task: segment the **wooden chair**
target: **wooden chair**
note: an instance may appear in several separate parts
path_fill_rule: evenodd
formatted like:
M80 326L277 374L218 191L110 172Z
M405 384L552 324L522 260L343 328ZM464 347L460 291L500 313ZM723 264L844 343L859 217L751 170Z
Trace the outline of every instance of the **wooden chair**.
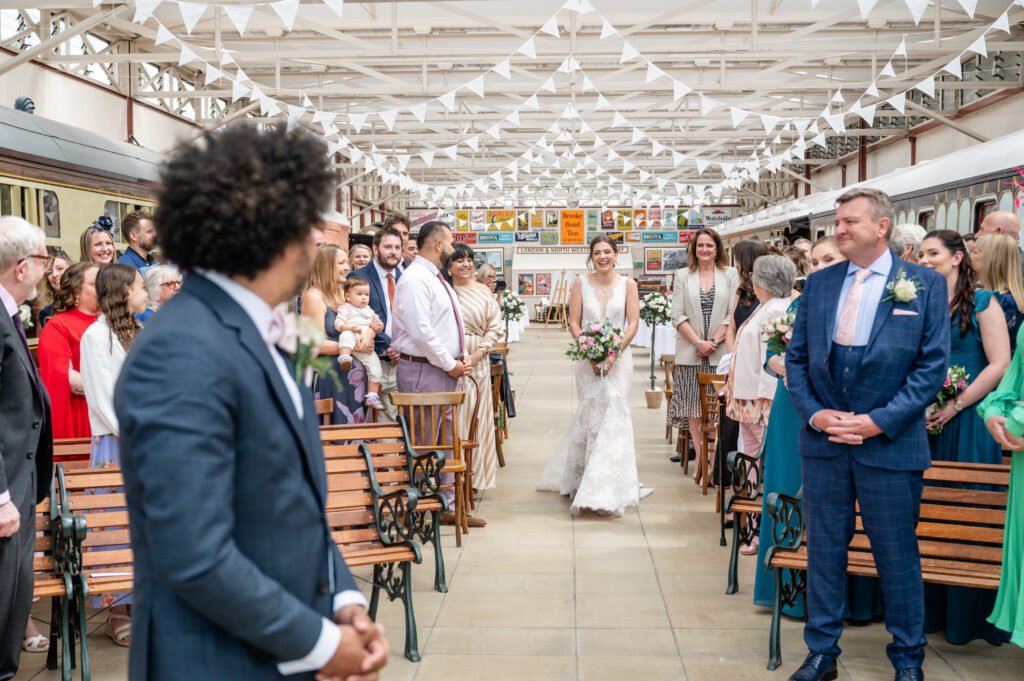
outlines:
M491 364L490 369L493 414L495 435L495 442L499 466L504 468L505 462L503 452L504 433L501 425L503 418L503 407L502 390L503 370L501 364Z
M666 421L665 436L670 445L673 441L673 430L671 426L668 422L667 417L673 393L673 389L674 363L675 355L661 355L660 360L664 370L664 390L666 409Z
M717 446L718 421L720 413L718 393L724 386L726 377L715 374L698 372L698 383L701 411L700 438L701 450L697 464L700 468L702 492L706 496L709 479L709 464L712 448ZM720 483L718 496L720 504L721 494L721 485ZM683 461L687 458L684 451ZM716 511L720 508L716 505Z
M467 382L474 387L472 403L470 405L470 393L467 391L466 408L471 410L469 428L461 442L464 460L466 464L466 473L464 477L464 493L469 504L471 510L475 510L475 489L473 485L474 471L473 460L474 454L479 447L479 404L483 394L482 389L478 381L470 376L466 376Z
M435 451L445 454L445 464L442 473L451 473L455 475L454 489L455 501L454 505L456 544L462 546L461 534L469 532L466 490L467 465L459 431L460 409L465 401L466 395L464 391L456 392L414 393L394 392L390 394L391 401L405 416L413 446L420 454ZM441 484L443 488L453 487L451 484Z
M314 400L315 408L317 415L321 417L321 425L326 426L330 426L330 419L333 413L334 406L333 399L329 398L319 399Z

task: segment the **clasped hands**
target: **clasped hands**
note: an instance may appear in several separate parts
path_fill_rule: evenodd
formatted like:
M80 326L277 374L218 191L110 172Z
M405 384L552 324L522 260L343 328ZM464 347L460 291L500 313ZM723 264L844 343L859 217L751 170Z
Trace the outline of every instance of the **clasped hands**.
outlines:
M389 645L383 634L383 628L372 621L362 605L352 604L342 608L335 613L334 620L339 626L342 633L341 640L329 663L316 674L317 681L376 681L379 677L379 671L388 661Z
M695 346L699 356L702 358L708 357L718 349L719 345L719 341L713 338L706 340L702 339L697 342Z
M812 420L812 425L829 435L829 441L842 444L859 445L869 438L878 435L881 431L868 415L828 409L824 409L815 414Z

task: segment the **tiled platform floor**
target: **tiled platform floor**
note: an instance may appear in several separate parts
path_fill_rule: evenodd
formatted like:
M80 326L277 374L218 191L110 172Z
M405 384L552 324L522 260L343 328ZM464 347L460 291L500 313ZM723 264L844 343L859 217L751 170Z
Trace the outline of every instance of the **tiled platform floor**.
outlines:
M766 672L769 611L751 605L753 558L742 558L739 594L724 596L728 550L719 546L713 495L705 497L669 458L671 448L664 439L663 410L647 410L643 398L649 354L636 351L632 401L640 480L657 491L620 519L603 519L593 515L570 517L566 499L533 490L538 477L575 404L569 363L560 355L568 337L533 325L513 348L510 358L518 410L505 451L507 467L499 470L497 489L486 492L478 511L489 527L473 531L459 550L450 531L444 541L450 592L444 596L432 591L432 555L425 549L423 565L414 571L416 613L423 661L415 665L401 657L404 630L400 603L382 604L380 618L388 627L393 654L383 678L395 681L502 681L755 680L784 681L805 654L798 620L784 622L782 668ZM940 635L931 637L924 670L930 681L1024 679L1024 650L1008 644L996 648L980 641L968 646L949 646ZM892 679L884 651L888 633L880 623L846 630L839 679L858 681ZM125 679L127 653L104 636L105 614L96 612L89 638L95 681ZM56 672L45 671L43 655L25 655L18 680L59 678ZM34 611L44 632L49 607L41 602Z

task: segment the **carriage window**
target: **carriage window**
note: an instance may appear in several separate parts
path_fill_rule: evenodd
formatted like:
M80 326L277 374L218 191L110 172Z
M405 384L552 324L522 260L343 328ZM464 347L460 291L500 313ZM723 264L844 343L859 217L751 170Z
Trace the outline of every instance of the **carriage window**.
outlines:
M41 209L42 223L46 237L60 237L61 233L60 228L59 202L57 196L54 192L47 190L39 190Z
M1013 197L1011 191L1003 191L999 197L999 210L1011 212L1013 211Z
M935 211L931 209L920 210L918 217L917 223L927 231L929 232L934 230L936 222Z
M992 198L978 201L974 204L974 210L973 231L976 232L984 219L986 217L997 209L997 204L996 199Z
M946 225L946 206L941 204L940 204L937 209L934 222L934 229L944 229Z
M14 206L14 200L12 187L8 185L0 185L0 215L15 215Z
M1017 194L1016 203L1016 213L1017 217L1024 221L1024 190L1020 190Z
M112 219L113 225L111 233L115 241L121 242L121 231L120 227L122 218L125 213L125 204L115 201L106 201L104 204L104 214Z
M896 224L899 225L904 224L906 219L906 215L905 212L900 212L897 216L896 220Z
M958 222L957 203L955 201L948 203L947 210L946 224L945 229L956 231Z
M962 234L966 234L971 231L970 216L970 204L968 200L962 200L960 203L959 210L958 231Z

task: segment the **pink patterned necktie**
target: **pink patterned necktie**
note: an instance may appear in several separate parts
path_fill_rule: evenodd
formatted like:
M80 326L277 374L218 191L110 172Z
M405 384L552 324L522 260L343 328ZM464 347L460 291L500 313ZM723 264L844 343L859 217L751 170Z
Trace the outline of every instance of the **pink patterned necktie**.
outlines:
M464 325L457 305L450 289L442 274L439 272L437 276L441 283L451 302L458 328L460 346L458 359L461 359L465 352L466 345Z
M854 275L854 281L845 299L840 315L835 338L835 342L841 345L851 346L855 345L856 330L859 311L864 288L863 283L873 272L868 269L860 269Z

